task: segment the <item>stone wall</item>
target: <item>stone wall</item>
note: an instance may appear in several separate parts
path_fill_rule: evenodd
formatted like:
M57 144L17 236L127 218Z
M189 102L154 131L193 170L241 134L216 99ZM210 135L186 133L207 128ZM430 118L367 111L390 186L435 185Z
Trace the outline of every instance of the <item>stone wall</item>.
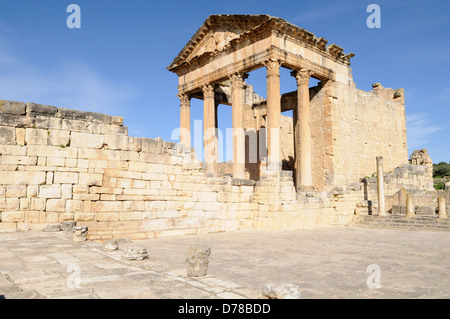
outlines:
M333 185L345 185L363 176L370 176L376 172L376 156L383 156L384 171L389 172L400 165L408 163L405 111L403 89L395 90L384 88L375 83L373 92L366 92L353 87L336 83L328 83L327 99L331 99L332 147L328 153L333 163L333 176L329 178Z
M76 111L31 103L0 101L0 231L39 230L50 224L74 220L81 226L89 226L89 239L100 240L122 237L146 238L248 229L267 229L278 230L307 228L330 225L345 225L351 221L359 204L377 198L372 179L364 181L359 177L345 186L337 186L327 191L300 193L295 191L292 171L268 171L263 164L258 181L235 179L228 176L213 178L203 172L203 163L195 158L194 150L183 150L178 144L157 139L129 137L122 118L97 113ZM394 205L394 198L401 187L429 191L430 179L425 166L406 165L385 174L388 207ZM291 119L283 116L283 121Z
M0 231L39 230L49 224L73 220L82 226L88 226L90 239L101 240L118 237L144 238L257 228L284 229L295 227L310 227L344 222L337 219L332 204L322 205L311 199L299 204L293 184L292 175L274 177L269 174L263 175L260 184L247 180L238 180L228 177L210 178L203 171L203 163L193 158L195 152L179 149L177 144L156 139L128 137L122 118L95 113L70 110L31 103L0 101L0 129L1 133L0 156Z

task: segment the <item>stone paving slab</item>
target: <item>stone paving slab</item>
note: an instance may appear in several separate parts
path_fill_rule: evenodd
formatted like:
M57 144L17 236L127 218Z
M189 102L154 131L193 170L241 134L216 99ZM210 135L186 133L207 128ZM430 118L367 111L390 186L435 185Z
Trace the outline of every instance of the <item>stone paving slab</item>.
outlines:
M119 244L120 248L116 251L108 251L98 242L75 242L61 233L28 232L0 233L0 296L16 299L26 298L113 299L156 299L220 299L259 298L263 285L279 281L299 285L303 298L450 298L450 237L448 232L439 232L368 229L353 227L334 227L311 230L282 231L246 231L177 237L172 237L135 241L131 244ZM186 275L186 255L190 244L208 245L212 249L207 277L191 278ZM140 261L121 260L122 248L130 245L146 248L150 258ZM380 288L368 288L367 281L372 272L367 270L369 265L376 265L380 271Z

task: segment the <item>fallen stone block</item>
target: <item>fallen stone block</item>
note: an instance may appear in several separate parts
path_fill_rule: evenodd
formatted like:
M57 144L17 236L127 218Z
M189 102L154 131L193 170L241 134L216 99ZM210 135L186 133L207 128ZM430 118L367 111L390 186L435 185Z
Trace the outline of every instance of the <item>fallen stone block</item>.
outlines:
M106 250L113 251L118 249L119 247L117 240L112 239L114 240L108 240L104 242L104 247Z
M148 258L148 254L146 248L138 247L128 247L124 249L124 252L122 256L122 259L129 260L143 260Z
M77 222L75 221L62 221L61 224L62 230L65 236L66 235L73 235L74 228L76 227Z
M291 284L285 284L276 283L272 284L268 284L263 287L262 292L260 299L301 299L301 293L299 287L295 285Z
M73 229L73 233L74 237L73 238L75 242L81 242L86 241L86 237L88 232L88 227L84 226L79 226L81 227L74 227Z

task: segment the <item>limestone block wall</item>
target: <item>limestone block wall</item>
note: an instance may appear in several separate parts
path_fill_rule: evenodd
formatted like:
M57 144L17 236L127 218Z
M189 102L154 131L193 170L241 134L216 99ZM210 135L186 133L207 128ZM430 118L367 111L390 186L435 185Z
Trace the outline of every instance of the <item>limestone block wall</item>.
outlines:
M326 93L324 105L331 103L330 112L327 116L331 123L331 144L325 152L327 159L332 161L333 173L327 176L327 181L333 185L346 185L357 180L362 176L371 176L376 170L376 156L383 156L384 172L391 172L396 167L402 164L408 163L408 158L406 136L406 125L403 89L395 90L382 87L378 84L374 85L374 90L370 92L359 90L351 86L329 81L326 85ZM312 103L316 103L313 98Z
M332 208L316 202L298 203L291 175L284 177L289 187L281 188L279 179L265 181L263 186L248 180L237 180L230 177L212 178L203 173L203 163L193 158L194 153L178 149L178 144L155 139L129 137L122 118L95 113L70 110L31 103L0 101L0 231L40 230L49 224L75 220L79 225L89 227L89 238L101 240L118 237L145 238L258 228L281 229L296 227L308 227L344 222L336 219Z

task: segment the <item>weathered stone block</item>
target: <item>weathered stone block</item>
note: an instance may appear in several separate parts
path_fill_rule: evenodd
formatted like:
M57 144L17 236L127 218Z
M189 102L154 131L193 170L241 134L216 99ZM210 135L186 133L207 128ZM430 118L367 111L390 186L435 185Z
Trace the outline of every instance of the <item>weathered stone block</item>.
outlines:
M48 133L48 139L47 141L48 145L57 146L69 146L70 144L70 133L69 131L57 130L49 130Z
M25 215L23 211L3 211L2 214L2 223L5 222L23 222L24 220Z
M74 132L83 132L92 133L93 131L93 123L85 121L69 119L62 119L62 123L61 126L62 130L64 130Z
M109 149L114 150L130 150L128 151L134 150L133 142L133 138L123 135L105 135L105 139L104 142L107 146Z
M12 101L0 100L0 113L14 114L18 115L22 115L26 114L26 112L25 103Z
M27 114L32 115L39 115L44 116L53 117L56 115L58 108L53 106L42 105L40 104L32 103L28 102L30 103L26 103L26 110Z
M102 201L100 202L93 202L91 206L91 211L94 212L120 212L122 209L122 202L118 201Z
M16 137L16 141L17 145L21 145L21 146L25 145L26 131L26 129L24 128L17 128L15 129Z
M142 153L143 152L152 153L161 153L162 147L162 142L158 140L147 138L140 138L141 142Z
M0 175L0 185L9 185L13 184L20 185L40 185L45 183L46 176L45 172L41 172L19 171L3 171Z
M105 140L105 135L85 133L73 132L71 134L71 141L70 143L71 147L77 147L88 148L99 149L103 147Z
M79 200L67 200L66 203L66 212L79 212L83 211L83 210L84 204L83 206L83 201Z
M64 234L65 235L73 235L73 231L76 226L77 222L75 221L65 221L61 222L61 227Z
M7 185L6 188L6 197L11 198L15 198L26 197L27 190L27 186L25 185Z
M263 287L262 292L260 299L300 299L301 293L299 287L295 285L291 284L281 284L277 283L275 284L269 284Z
M94 213L89 213L85 212L79 213L80 212L75 212L74 217L75 220L78 221L95 221L96 214Z
M18 128L30 128L34 126L34 117L28 116L18 115L12 114L0 113L0 124L1 122L3 126L6 126Z
M41 185L39 189L39 196L40 198L53 199L57 199L61 198L61 186L59 185Z
M46 205L46 211L53 212L65 212L66 208L65 207L65 200L63 199L48 199Z
M37 157L29 156L23 156L7 155L3 155L2 158L2 165L28 165L32 166L37 164Z
M122 126L123 124L123 117L117 116L111 116L111 125L115 125Z
M57 184L77 184L78 182L78 177L79 177L78 173L64 172L55 172L54 175L54 183Z
M129 260L141 260L146 259L148 258L148 254L146 248L140 247L125 247L124 250L122 257L122 259Z
M103 174L99 174L81 173L79 175L79 183L80 185L95 186L102 186L103 184Z
M95 121L107 124L111 124L111 116L105 114L93 112L84 112L85 119L88 121Z
M75 242L81 242L86 241L88 232L88 227L84 226L79 226L81 227L74 227L73 230L73 238Z
M0 144L13 145L17 144L16 143L15 129L14 127L0 126ZM0 120L1 118L1 113L0 115Z
M33 211L44 211L45 209L46 200L45 199L37 198L32 198L31 201L30 209Z
M117 240L108 240L104 242L104 246L105 250L113 251L118 249L119 248L119 244L118 244Z
M41 129L50 129L61 130L62 126L62 120L63 119L59 118L44 116L36 116L35 119L34 123L36 128Z

